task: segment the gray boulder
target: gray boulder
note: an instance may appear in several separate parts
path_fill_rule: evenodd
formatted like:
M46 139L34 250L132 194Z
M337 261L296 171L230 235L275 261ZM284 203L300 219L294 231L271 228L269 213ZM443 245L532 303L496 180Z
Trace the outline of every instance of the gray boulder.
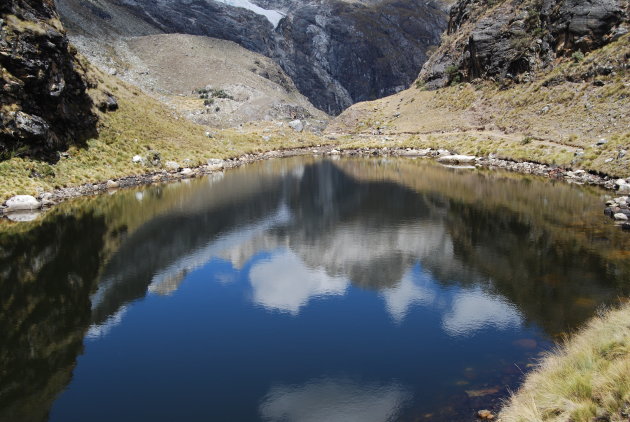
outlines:
M41 204L35 197L28 195L18 195L13 197L6 201L6 212L11 212L27 210L33 210L41 208Z
M447 156L442 156L437 159L438 162L445 164L471 164L476 162L476 156L460 155L445 155Z

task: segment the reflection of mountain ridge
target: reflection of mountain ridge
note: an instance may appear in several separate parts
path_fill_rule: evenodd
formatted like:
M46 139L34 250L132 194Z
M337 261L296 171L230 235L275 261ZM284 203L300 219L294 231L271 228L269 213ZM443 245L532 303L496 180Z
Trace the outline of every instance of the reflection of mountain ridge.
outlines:
M70 381L76 358L82 350L82 342L90 320L89 294L93 290L100 264L100 252L103 248L106 227L104 219L89 212L76 216L56 215L25 234L13 235L0 235L0 323L2 342L0 346L0 422L39 422L46 419L49 409L57 395ZM68 263L81 263L75 267L68 269Z
M211 190L206 193L209 204L204 208L195 209L194 213L188 208L185 213L174 212L162 215L150 220L137 229L131 236L126 239L105 267L101 281L106 287L99 289L93 301L93 319L95 323L103 322L121 306L144 296L154 276L159 269L167 266L179 257L203 247L214 238L236 226L262 218L277 208L281 195L281 180L269 180L257 193L250 193L244 198L235 198L230 202L220 203L216 208L211 200Z
M560 295L568 299L565 306L575 308L570 300L582 294L595 294L601 301L611 300L606 280L591 280L579 274L590 274L577 267L572 271L585 289L582 293L565 284L535 288L525 296L519 286L529 280L544 277L546 269L528 264L541 260L539 255L564 246L554 244L541 228L531 228L505 210L484 209L482 203L464 205L434 193L419 193L395 183L382 181L361 181L350 176L330 161L323 161L271 181L255 194L250 192L237 203L227 203L217 209L200 207L183 215L175 213L153 219L135 232L121 247L106 268L103 280L118 280L117 286L95 306L94 322L103 321L125 303L143 296L157 273L175 287L187 271L201 265L213 255L230 260L238 269L259 252L287 248L297 255L310 271L324 270L331 279L346 279L357 286L373 289L396 288L410 268L418 261L440 283L479 286L525 308L540 301L538 295L557 291L548 300ZM556 333L587 318L592 309L573 309L569 312L554 311L551 323L549 307L540 304L533 313L524 316ZM574 262L577 251L568 251L563 261ZM221 234L237 238L232 242L220 243ZM532 236L537 236L536 249L527 247ZM285 218L270 218L286 208ZM592 258L588 264L601 267L602 263ZM203 247L207 255L194 256ZM249 234L241 237L240 230Z

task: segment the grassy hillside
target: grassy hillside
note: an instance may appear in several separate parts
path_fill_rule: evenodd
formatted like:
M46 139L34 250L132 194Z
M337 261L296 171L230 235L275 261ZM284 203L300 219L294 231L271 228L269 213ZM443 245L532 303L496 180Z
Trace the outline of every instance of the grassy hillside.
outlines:
M448 148L457 152L484 155L494 153L504 158L534 161L601 172L613 176L626 177L630 176L630 155L623 151L630 150L630 81L628 77L627 60L630 55L630 36L626 35L619 40L589 54L582 58L561 58L551 71L540 75L532 82L503 86L491 81L458 84L428 92L419 81L411 88L396 95L372 102L360 103L347 110L329 126L328 133L348 133L377 141L386 137L391 139L389 143ZM608 75L589 76L602 66L612 70ZM602 138L607 142L600 146L594 145Z
M218 131L210 139L206 134L207 128L190 122L140 90L93 68L89 76L98 82L98 88L89 92L97 104L105 89L115 95L119 104L119 111L105 113L95 110L100 119L98 136L88 140L85 147L71 147L56 164L15 156L11 159L0 162L0 202L16 194L35 194L57 188L74 186L136 174L149 173L163 170L162 166L148 166L132 163L134 155L147 155L148 151L159 152L162 162L175 161L181 165L191 167L203 164L210 158L230 158L253 152L319 144L322 140L307 132L297 133L285 125L281 126L269 123L256 123L241 128Z

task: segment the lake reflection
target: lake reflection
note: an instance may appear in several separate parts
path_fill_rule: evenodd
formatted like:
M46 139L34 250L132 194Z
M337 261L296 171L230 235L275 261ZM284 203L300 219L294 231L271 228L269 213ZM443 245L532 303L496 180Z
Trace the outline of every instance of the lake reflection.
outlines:
M579 326L600 307L628 294L628 238L601 215L601 191L497 172L449 169L425 161L350 159L331 161L301 158L266 162L189 183L172 184L64 204L29 226L0 224L0 324L5 340L0 347L0 421L170 421L174 420L363 421L416 420L470 420L475 409L491 406L519 383L522 370L559 335Z

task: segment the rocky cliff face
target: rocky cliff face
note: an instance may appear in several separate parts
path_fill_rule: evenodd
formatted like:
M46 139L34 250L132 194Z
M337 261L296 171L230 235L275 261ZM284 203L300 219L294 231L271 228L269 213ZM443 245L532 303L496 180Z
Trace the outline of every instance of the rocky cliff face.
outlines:
M419 70L427 58L427 50L438 43L445 21L443 13L435 5L419 0L387 0L368 5L338 1L322 1L309 3L293 10L280 23L276 33L277 43L272 55L276 60L294 80L301 92L308 96L315 105L331 114L337 114L354 103L383 97L407 88L416 77Z
M53 160L57 151L95 134L97 119L92 110L92 102L86 92L88 86L85 78L86 68L81 64L69 43L55 10L53 0L3 0L0 7L0 159L17 154L25 154Z
M349 2L338 0L254 0L255 4L246 0L175 0L171 1L135 0L109 0L99 1L57 0L65 24L73 31L88 36L116 35L121 36L148 35L158 33L182 33L206 36L233 41L248 49L274 59L295 82L301 93L320 109L335 115L356 101L373 99L396 92L406 87L415 79L431 45L436 45L442 32L446 27L446 15L435 3L418 0L376 0L368 2ZM107 28L106 34L98 34L99 28Z
M461 0L451 8L447 34L438 50L423 67L420 78L427 88L439 88L454 82L469 81L479 78L488 78L500 81L513 80L517 82L526 82L533 79L538 71L549 69L557 58L571 56L578 62L584 54L619 38L628 32L629 1L625 0L507 0L501 1Z

